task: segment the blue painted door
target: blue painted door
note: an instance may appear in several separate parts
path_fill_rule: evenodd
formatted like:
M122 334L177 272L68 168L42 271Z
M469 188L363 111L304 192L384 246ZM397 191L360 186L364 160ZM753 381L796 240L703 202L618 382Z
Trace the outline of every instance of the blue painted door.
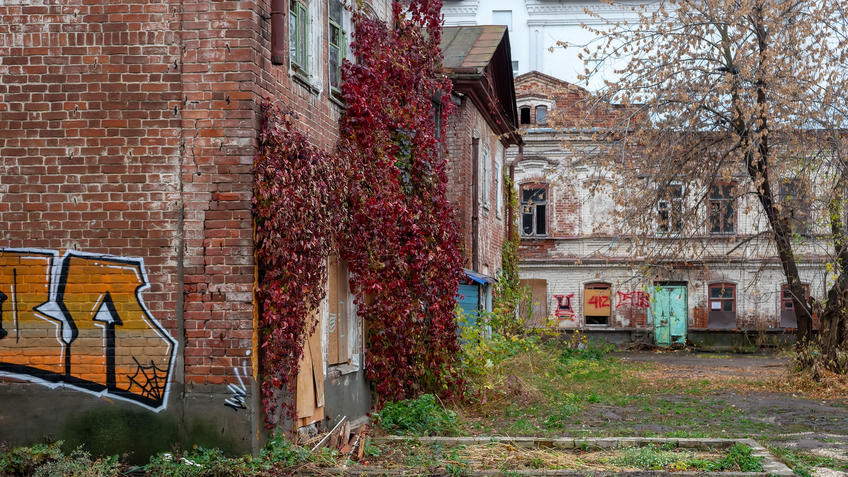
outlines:
M478 314L479 292L479 286L475 284L473 285L468 285L460 284L457 298L457 302L460 306L469 326L475 326L477 321Z

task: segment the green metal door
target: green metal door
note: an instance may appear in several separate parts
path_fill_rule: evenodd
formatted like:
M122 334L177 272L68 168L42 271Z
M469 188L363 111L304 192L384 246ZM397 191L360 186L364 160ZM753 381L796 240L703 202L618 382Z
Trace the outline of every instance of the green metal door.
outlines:
M687 295L687 285L660 285L654 288L654 295L651 305L651 313L655 331L655 341L658 346L670 346L674 344L686 344L686 339L688 318Z

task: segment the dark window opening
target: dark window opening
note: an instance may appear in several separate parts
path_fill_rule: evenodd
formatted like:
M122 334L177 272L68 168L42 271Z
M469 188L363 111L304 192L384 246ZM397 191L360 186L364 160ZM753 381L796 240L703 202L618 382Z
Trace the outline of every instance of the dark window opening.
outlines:
M521 203L521 220L522 226L521 230L523 236L542 236L546 235L546 187L529 187L522 190Z
M808 235L811 229L811 206L809 198L811 184L804 184L800 178L785 179L781 184L778 202L781 209L781 214L788 222L793 232L802 235Z
M732 234L736 232L736 208L734 192L736 186L732 184L721 184L719 185L713 185L710 190L709 205L709 221L710 233L717 234Z
M528 126L531 122L531 114L530 107L524 107L520 108L520 124L528 124Z
M658 215L658 231L663 234L676 233L681 233L683 226L683 186L678 184L672 184L665 188L657 205Z

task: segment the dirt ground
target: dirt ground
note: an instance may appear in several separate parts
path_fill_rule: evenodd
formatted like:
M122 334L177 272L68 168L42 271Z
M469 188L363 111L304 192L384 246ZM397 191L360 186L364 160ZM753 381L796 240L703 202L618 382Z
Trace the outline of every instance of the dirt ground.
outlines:
M697 410L693 412L684 411L685 420L659 418L652 422L633 417L634 413L645 412L644 407L630 405L621 407L603 406L588 406L584 422L604 428L628 427L629 420L634 431L665 434L683 431L683 423L690 429L703 429L706 434L747 434L785 453L784 460L796 460L796 468L808 470L809 475L832 476L848 476L848 394L838 391L827 393L825 398L812 398L808 393L785 391L792 388L788 381L788 358L772 354L725 354L672 351L668 352L623 352L614 355L624 362L652 363L652 372L669 377L671 381L684 380L719 382L723 379L729 383L727 389L713 389L699 397L688 394L671 393L660 397L655 404L675 411L675 401L684 405L676 409ZM751 381L751 387L739 383Z

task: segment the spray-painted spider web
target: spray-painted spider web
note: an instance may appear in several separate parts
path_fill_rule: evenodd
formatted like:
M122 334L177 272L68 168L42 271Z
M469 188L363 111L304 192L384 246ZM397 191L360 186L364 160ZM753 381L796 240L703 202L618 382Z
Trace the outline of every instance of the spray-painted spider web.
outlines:
M136 373L132 376L128 376L130 383L128 391L158 403L162 401L168 377L167 370L159 368L152 361L150 366L142 366L134 356L133 359L137 365ZM138 386L138 391L134 391L134 386Z

